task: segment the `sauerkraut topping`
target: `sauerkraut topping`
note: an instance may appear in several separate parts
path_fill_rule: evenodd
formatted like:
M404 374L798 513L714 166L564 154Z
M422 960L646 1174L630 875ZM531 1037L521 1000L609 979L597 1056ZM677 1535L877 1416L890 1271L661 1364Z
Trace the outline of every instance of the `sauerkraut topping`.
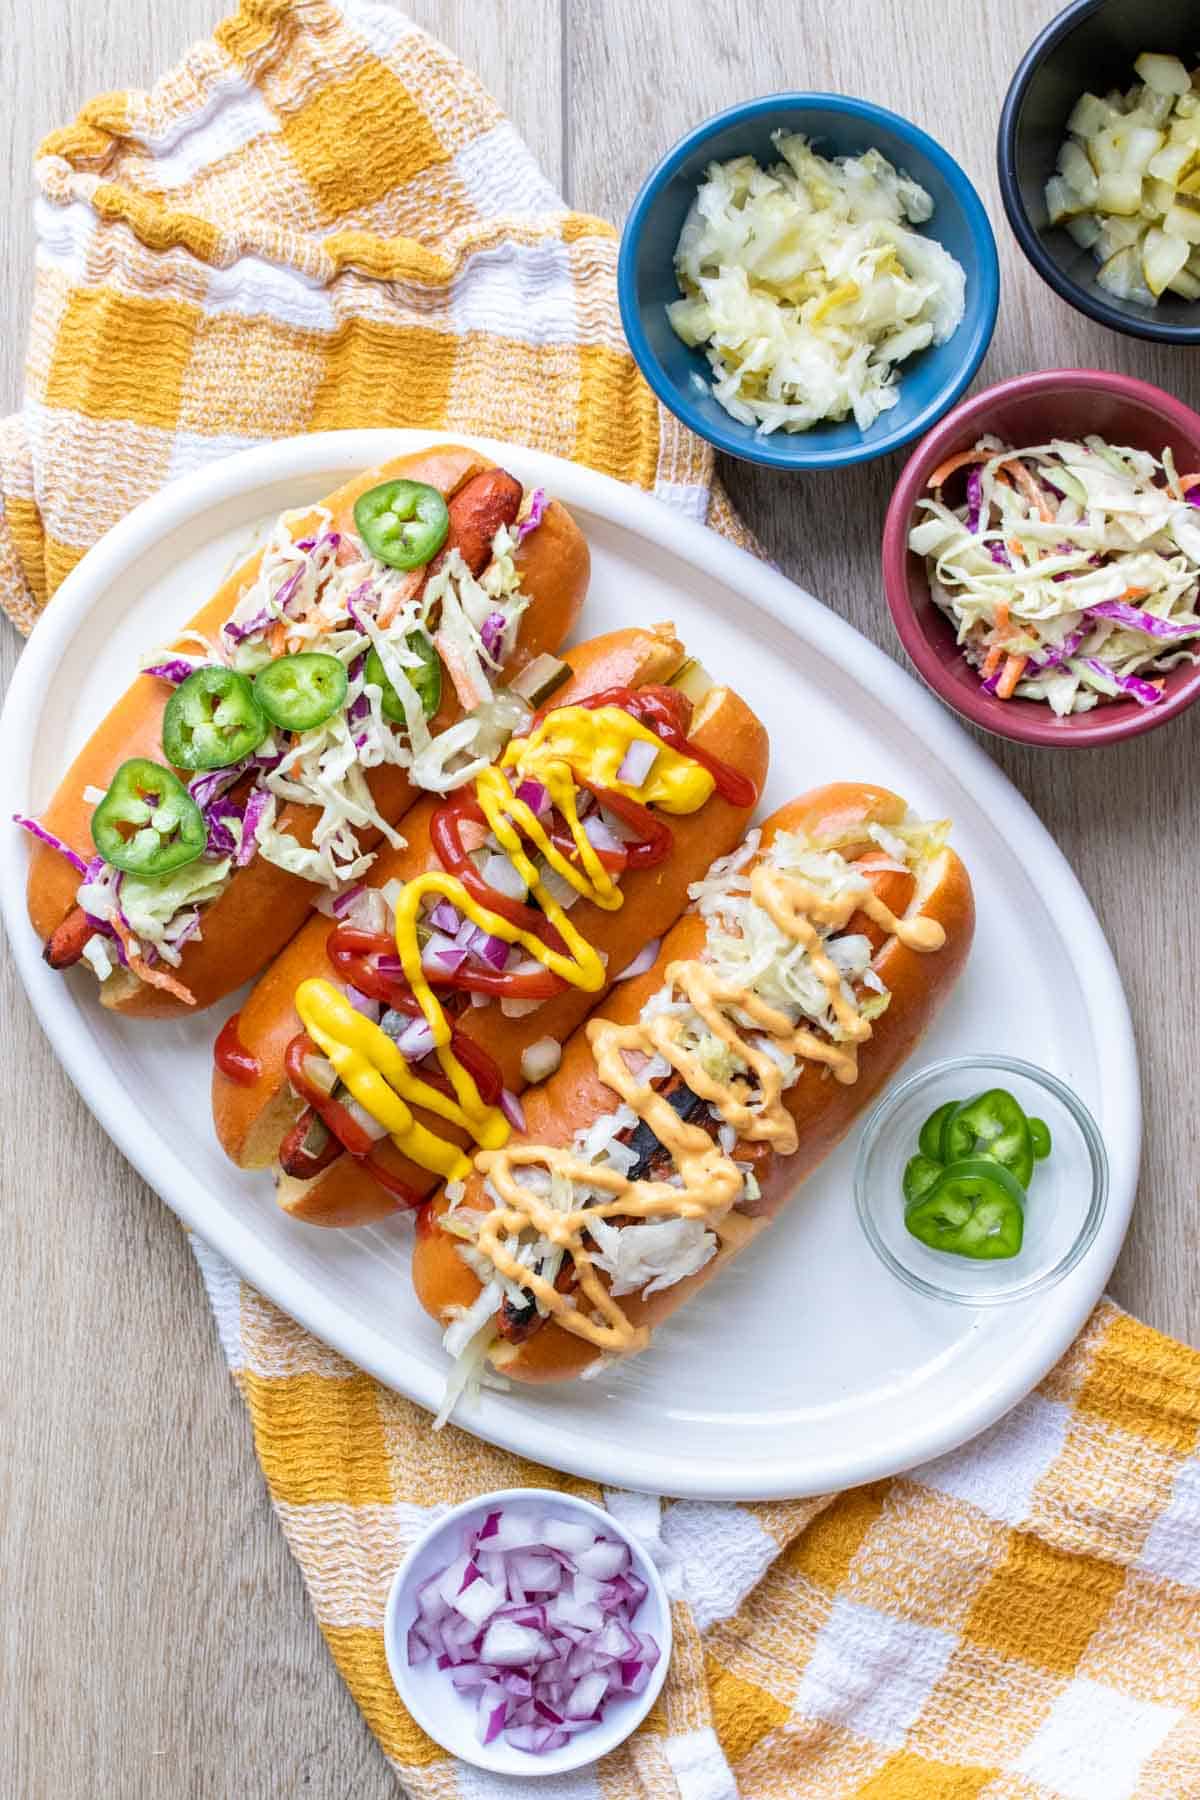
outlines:
M472 1269L516 1304L528 1304L604 1352L625 1353L645 1347L649 1328L631 1322L618 1300L627 1293L651 1294L693 1274L715 1255L720 1239L741 1234L735 1209L758 1196L751 1159L756 1145L787 1155L796 1150L796 1127L782 1099L810 1062L848 1084L857 1078L857 1052L887 996L872 974L870 940L845 929L857 913L918 952L934 952L946 941L942 926L916 911L898 918L872 888L871 873L883 866L912 871L919 856L942 842L945 828L914 824L888 834L889 843L863 859L860 830L854 860L795 833L778 833L764 852L756 834L691 890L708 930L701 957L668 965L664 982L630 1026L596 1018L586 1027L599 1075L621 1102L616 1109L577 1135L570 1148L513 1142L475 1158L493 1208L481 1213L454 1201L443 1220ZM626 1140L641 1124L653 1135L656 1174L635 1176L640 1154ZM706 1123L682 1116L670 1097L681 1086L708 1109ZM565 1259L572 1265L570 1284L560 1281Z
M862 432L897 402L897 365L930 344L944 343L959 326L965 311L965 271L937 240L911 229L933 218L931 195L877 151L829 160L815 153L804 135L777 132L772 140L782 160L767 170L749 156L710 165L683 226L674 261L683 297L667 307L671 326L687 345L703 348L713 371L715 396L732 416L762 432L805 430L822 420L853 417Z

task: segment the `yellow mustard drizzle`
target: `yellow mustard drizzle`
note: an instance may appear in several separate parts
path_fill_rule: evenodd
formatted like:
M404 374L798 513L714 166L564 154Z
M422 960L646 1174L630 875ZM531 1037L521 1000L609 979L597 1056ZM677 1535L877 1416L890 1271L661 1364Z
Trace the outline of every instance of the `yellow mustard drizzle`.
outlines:
M507 1142L509 1127L498 1109L484 1106L468 1074L443 1046L438 1048L438 1059L456 1094L454 1101L413 1073L393 1042L378 1025L355 1010L337 987L322 979L308 979L296 990L295 1005L307 1032L333 1066L341 1081L360 1105L387 1128L398 1148L417 1164L450 1179L461 1179L470 1170L470 1160L461 1149L429 1130L413 1117L412 1106L418 1105L469 1132L477 1142L495 1148Z
M614 706L594 709L566 706L548 714L527 737L511 740L498 765L487 768L476 779L475 794L492 833L567 949L565 954L475 899L457 876L436 869L406 882L395 904L395 937L404 975L431 1030L438 1060L453 1089L454 1103L414 1075L383 1030L355 1010L331 982L309 979L296 991L295 1002L305 1027L357 1101L392 1134L393 1141L412 1161L448 1179L462 1179L471 1167L461 1151L415 1121L408 1100L467 1130L487 1150L507 1143L510 1128L499 1109L484 1105L472 1077L451 1050L451 1026L423 967L418 922L425 900L442 897L480 929L522 949L549 971L586 992L598 992L605 983L605 962L546 889L527 845L581 895L606 911L620 908L624 897L587 836L578 813L576 776L673 815L693 813L706 803L715 785L710 771L674 749L623 710ZM526 779L540 782L569 828L580 862L573 863L554 846L540 818L514 791ZM657 754L641 784L619 781L618 772L633 742L652 743Z
M713 1106L743 1140L767 1142L781 1156L797 1148L796 1125L783 1103L783 1072L771 1056L748 1040L730 1014L738 1011L785 1053L828 1065L842 1083L857 1079L857 1047L871 1036L871 1027L843 991L843 977L823 947L821 925L836 933L860 910L889 935L917 952L934 952L946 942L944 928L933 918L898 918L871 889L853 886L831 899L768 863L758 863L750 878L751 899L766 910L782 934L807 949L811 966L825 988L840 1037L838 1042L799 1025L748 988L720 982L712 968L700 960L672 962L665 971L665 986L685 996L707 1027L758 1082L756 1095L744 1075L715 1081L684 1042L685 1021L664 1011L624 1027L599 1018L586 1026L599 1077L650 1129L673 1163L683 1185L646 1179L636 1181L554 1146L517 1144L481 1151L474 1164L492 1183L499 1202L481 1218L475 1245L499 1273L526 1289L560 1326L607 1352L630 1353L646 1347L651 1331L630 1321L594 1266L585 1241L588 1222L596 1217L701 1219L720 1236L733 1236L722 1225L743 1191L742 1173L703 1127L683 1121L664 1096L631 1072L630 1060L662 1055L692 1091ZM573 1259L582 1302L518 1261L513 1249L528 1227ZM530 1166L548 1170L556 1189L563 1181L610 1197L585 1207L564 1208L520 1183L515 1171Z

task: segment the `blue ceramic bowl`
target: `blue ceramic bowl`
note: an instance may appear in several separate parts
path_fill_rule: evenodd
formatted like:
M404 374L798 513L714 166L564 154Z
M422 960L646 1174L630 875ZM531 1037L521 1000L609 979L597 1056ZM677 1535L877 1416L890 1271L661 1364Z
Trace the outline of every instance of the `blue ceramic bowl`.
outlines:
M963 393L985 354L993 332L998 305L999 273L994 237L980 198L960 166L922 130L887 110L858 99L820 93L783 93L744 103L707 120L675 146L646 180L628 217L620 249L617 285L624 328L636 362L657 396L686 426L722 451L755 463L788 469L834 468L870 460L902 447L929 429ZM852 420L818 425L805 432L763 435L730 417L711 393L711 372L702 351L690 349L673 332L664 309L679 293L672 259L683 223L707 164L750 153L765 164L777 159L770 136L779 129L804 132L825 155L859 154L873 146L930 191L936 210L924 232L938 239L966 271L966 314L950 341L916 354L899 367L899 402L863 434Z

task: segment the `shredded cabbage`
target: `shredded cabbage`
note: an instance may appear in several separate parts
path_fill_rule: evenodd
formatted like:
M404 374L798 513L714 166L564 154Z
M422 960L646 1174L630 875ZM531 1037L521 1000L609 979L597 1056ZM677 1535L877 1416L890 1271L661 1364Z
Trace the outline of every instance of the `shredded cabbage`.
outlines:
M142 664L179 681L193 668L218 662L250 675L272 661L274 628L282 621L291 650L317 649L340 659L348 673L345 703L322 724L278 746L271 738L247 764L192 785L209 825L208 855L163 881L136 880L97 862L89 866L75 897L104 926L117 916L153 958L179 966L181 945L201 930L199 910L222 892L232 870L253 853L243 842L243 819L258 855L307 880L335 891L369 871L376 853L360 849L358 832L372 828L395 848L406 841L376 809L365 772L388 762L406 770L415 787L442 794L462 786L489 763L529 710L492 684L514 644L518 623L528 603L514 559L519 535L503 527L492 540L490 561L478 581L455 550L417 595L418 579L380 564L351 535L335 532L327 509L318 508L309 538L291 535L296 515L285 513L274 523L257 571L214 641L192 630L181 635L181 649L153 651ZM411 641L418 632L433 642L470 683L474 706L466 718L433 735L410 674L423 660ZM365 680L367 653L374 647L406 713L403 727L384 717L380 687ZM281 819L289 803L316 809L310 843L302 843ZM254 782L244 812L223 797L225 789L248 775ZM98 974L113 963L99 931L85 957ZM489 652L480 632L489 619Z
M988 436L975 445L966 496L957 507L947 504L940 484L919 505L920 518L910 531L909 548L926 559L932 596L953 624L966 657L988 692L1044 701L1061 717L1128 694L1143 706L1161 700L1161 675L1181 661L1199 661L1200 514L1188 503L1168 449L1160 458L1092 436L1081 442L1057 440L1017 451Z
M747 865L756 858L785 873L799 877L828 899L867 888L863 877L839 851L796 833L778 832L764 852L755 830L738 849L716 862L689 892L706 926L705 957L722 981L749 990L799 1023L803 1019L836 1040L843 1036L808 950L778 928L768 914L751 900ZM670 1217L619 1225L598 1215L588 1223L597 1265L609 1275L614 1296L659 1291L695 1273L716 1253L718 1238L701 1220ZM870 941L860 933L821 933L823 948L844 976L843 995L864 1019L881 1016L891 996L872 967ZM669 1012L680 1021L683 1042L715 1080L726 1082L745 1072L745 1064L714 1036L699 1014L668 984L648 999L641 1012L644 1020ZM620 1139L637 1128L638 1114L624 1102L575 1134L571 1148L574 1158L630 1176L638 1154ZM912 819L879 832L889 856L904 869L941 847L947 823ZM607 1195L583 1181L571 1182L557 1170L525 1166L516 1177L566 1212ZM483 1214L455 1206L444 1221L459 1239L458 1252L482 1279L509 1292L474 1243ZM548 1238L526 1232L516 1252L522 1264L553 1281L563 1254ZM770 1037L754 1034L755 1045L780 1066L785 1089L800 1077L802 1062ZM637 1073L647 1084L667 1079L672 1071L666 1058L655 1054ZM743 1177L742 1201L757 1200L761 1190L751 1167L737 1165ZM860 849L876 832L847 835L845 848ZM729 1155L737 1136L722 1124L717 1139ZM465 1316L455 1327L455 1343L472 1341ZM527 1299L518 1286L509 1296L519 1304ZM741 1028L753 1031L752 1021L741 1015ZM485 1193L496 1203L497 1193L485 1182Z
M842 420L852 413L862 432L898 400L896 366L931 343L944 343L959 326L965 311L965 271L940 243L911 229L933 217L930 195L873 148L857 158L824 159L798 134L775 133L772 140L782 160L766 171L750 156L710 165L683 226L674 259L683 297L666 308L672 327L687 345L704 348L715 377L712 391L731 415L763 432L804 430L824 419Z

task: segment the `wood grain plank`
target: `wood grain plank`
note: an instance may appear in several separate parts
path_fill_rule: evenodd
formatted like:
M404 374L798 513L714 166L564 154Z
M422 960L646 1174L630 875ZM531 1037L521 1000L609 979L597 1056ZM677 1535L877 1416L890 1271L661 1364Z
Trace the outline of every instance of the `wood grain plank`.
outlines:
M108 1142L57 1065L16 982L10 960L0 952L0 1054L8 1071L0 1146L0 1191L6 1199L6 1295L0 1328L5 1377L0 1405L0 1565L5 1571L6 1626L0 1661L0 1794L130 1800L276 1800L282 1795L382 1800L398 1787L328 1656L265 1492L243 1407L226 1372L197 1270L178 1224ZM6 106L0 112L0 279L7 330L0 338L0 407L18 402L32 268L31 165L35 144L97 91L149 83L220 17L220 0L109 0L101 7L46 0L31 32L29 7L0 0ZM525 0L512 13L498 0L410 0L406 12L457 50L499 97L557 181L562 139L559 0ZM0 677L6 686L19 646L15 633L0 625Z
M1001 102L1020 52L1059 9L1056 0L1005 0L965 13L953 0L856 0L797 9L784 0L704 0L646 8L636 0L568 0L570 200L620 222L648 169L686 130L723 106L788 87L854 93L890 107L923 125L961 161L977 185L993 220L1002 262L1002 298L997 333L975 387L1039 367L1095 366L1138 375L1200 405L1200 369L1194 354L1125 339L1082 318L1043 285L1021 256L1003 215L994 172L994 134ZM1127 985L1141 1050L1147 1129L1139 1203L1111 1288L1116 1298L1150 1323L1200 1345L1200 1286L1182 1246L1196 1242L1196 1176L1179 1128L1193 1091L1197 1012L1195 985L1180 975L1179 946L1195 942L1186 871L1200 832L1200 787L1192 777L1200 747L1200 708L1165 730L1119 747L1067 753L1033 751L976 734L982 745L1030 800L1075 867L1103 922ZM722 472L736 505L784 570L899 660L905 660L884 602L877 553L887 501L904 461L901 455L826 476L787 476L723 458Z

